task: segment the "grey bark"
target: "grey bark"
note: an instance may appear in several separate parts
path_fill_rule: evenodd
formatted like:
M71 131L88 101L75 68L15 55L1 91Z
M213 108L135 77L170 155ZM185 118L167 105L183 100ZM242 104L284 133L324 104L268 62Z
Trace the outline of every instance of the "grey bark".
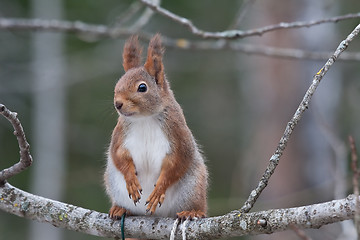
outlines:
M273 209L264 211L242 214L236 212L232 212L222 216L214 217L192 221L187 224L186 235L186 239L215 239L236 236L266 234L287 230L294 226L301 229L318 228L324 225L353 218L355 213L356 200L353 194L346 198L323 203L299 207L283 209ZM106 214L37 196L18 189L7 183L0 188L0 209L18 216L41 222L49 223L54 226L98 236L114 238L115 237L121 237L121 226L120 221L112 221ZM126 237L137 237L155 239L168 239L175 219L167 218L139 217L127 217L124 224ZM176 234L176 239L181 239L182 234L181 227L178 227Z

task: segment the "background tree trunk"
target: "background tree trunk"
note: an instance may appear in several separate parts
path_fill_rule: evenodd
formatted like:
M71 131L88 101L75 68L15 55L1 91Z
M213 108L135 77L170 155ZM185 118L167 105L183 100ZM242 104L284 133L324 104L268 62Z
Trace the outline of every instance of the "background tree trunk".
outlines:
M65 92L63 74L65 71L65 64L63 56L63 37L61 33L44 33L34 33L32 42L33 56L33 76L32 80L33 84L33 100L34 104L33 115L33 151L36 161L32 168L31 191L39 195L58 200L62 200L65 186L65 179L64 175L65 165L65 146L64 142L65 130ZM57 19L62 19L62 0L56 0L52 1L44 0L32 0L32 14L34 18ZM50 238L54 240L58 240L63 239L62 235L63 229L56 228L47 224L32 222L30 226L29 240L46 240Z

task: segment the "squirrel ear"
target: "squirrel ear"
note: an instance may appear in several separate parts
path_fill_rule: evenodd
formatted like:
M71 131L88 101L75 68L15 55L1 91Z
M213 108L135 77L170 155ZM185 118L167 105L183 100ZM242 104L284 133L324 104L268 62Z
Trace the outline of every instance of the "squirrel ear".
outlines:
M124 46L123 57L123 66L125 71L127 71L132 68L141 66L141 58L142 48L139 43L138 38L138 36L134 35L136 36L131 36L126 42Z
M164 67L162 61L162 57L164 52L164 48L162 47L161 38L160 34L156 34L150 41L148 49L148 54L146 62L144 66L150 75L154 77L157 84L163 87L164 87L165 76L164 73Z

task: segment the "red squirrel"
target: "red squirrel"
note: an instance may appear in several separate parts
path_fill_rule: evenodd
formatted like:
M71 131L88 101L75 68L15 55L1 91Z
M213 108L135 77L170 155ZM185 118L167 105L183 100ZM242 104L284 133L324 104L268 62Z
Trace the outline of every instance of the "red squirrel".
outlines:
M160 34L156 34L150 41L146 61L143 66L141 62L142 49L136 36L130 37L125 44L123 55L123 65L125 73L116 84L114 92L114 105L118 113L118 120L112 134L108 155L107 165L104 177L107 192L113 205L109 211L109 216L114 219L118 219L125 213L129 215L144 215L148 214L164 217L176 217L182 219L202 218L206 216L207 208L207 189L208 173L203 157L191 132L186 123L182 109L176 100L164 73L163 56L164 50L162 46Z

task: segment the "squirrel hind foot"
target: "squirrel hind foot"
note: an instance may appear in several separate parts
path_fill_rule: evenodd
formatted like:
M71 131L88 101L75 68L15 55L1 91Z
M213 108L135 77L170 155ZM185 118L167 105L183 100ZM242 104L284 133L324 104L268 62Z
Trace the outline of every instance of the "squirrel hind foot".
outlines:
M121 219L121 218L124 214L129 215L130 215L130 212L126 209L115 205L111 207L109 211L109 217L114 220L118 220Z
M192 210L190 211L183 211L176 214L178 219L184 220L188 219L191 220L201 218L205 218L206 216L206 215L203 211L199 210Z

